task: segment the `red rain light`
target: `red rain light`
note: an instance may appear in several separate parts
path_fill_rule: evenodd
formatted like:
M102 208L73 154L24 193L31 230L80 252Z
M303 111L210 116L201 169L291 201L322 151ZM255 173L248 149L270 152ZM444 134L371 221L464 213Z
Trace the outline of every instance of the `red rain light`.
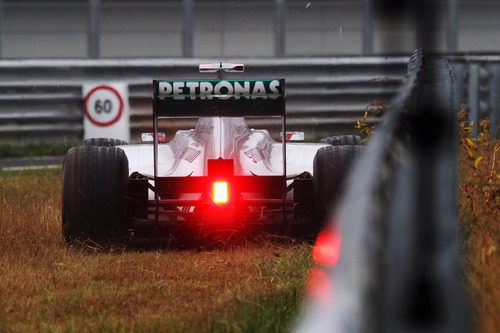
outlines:
M212 192L212 199L215 204L219 205L226 204L229 200L229 187L227 182L223 181L217 181L213 183Z

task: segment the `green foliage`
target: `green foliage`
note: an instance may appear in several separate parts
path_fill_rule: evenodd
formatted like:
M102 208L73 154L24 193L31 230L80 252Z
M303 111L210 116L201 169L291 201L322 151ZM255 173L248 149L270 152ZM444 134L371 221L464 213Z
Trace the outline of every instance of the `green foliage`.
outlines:
M369 104L365 107L365 111L362 119L358 120L355 127L359 132L363 143L369 140L370 136L374 134L376 126L368 122L368 116L371 115L376 118L381 118L386 112L387 108L386 106L387 102L383 101L375 100Z
M67 144L45 144L19 145L4 144L0 145L0 158L32 157L47 156L60 156L65 155L67 151L72 147L78 145L75 143L71 143Z
M224 313L220 319L217 319L210 324L209 331L214 332L257 332L285 332L291 329L299 309L301 301L301 294L297 289L293 289L286 292L258 296L252 300L238 300L229 310Z
M270 281L274 291L270 293L257 294L250 298L242 299L236 296L234 301L224 312L221 317L217 317L209 325L209 331L214 332L286 332L290 330L300 309L305 288L305 278L311 264L311 245L303 244L297 246L295 251L266 261L258 266L260 279Z

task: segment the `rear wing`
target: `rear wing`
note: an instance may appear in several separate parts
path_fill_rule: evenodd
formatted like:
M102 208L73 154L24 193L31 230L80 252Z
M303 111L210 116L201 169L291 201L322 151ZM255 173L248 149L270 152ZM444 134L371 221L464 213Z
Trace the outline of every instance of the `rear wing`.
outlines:
M247 80L222 80L222 72L227 71L236 72L244 70L244 65L219 63L220 64L200 64L200 72L217 72L219 80L187 80L179 81L153 80L153 102L154 172L155 186L158 185L158 118L185 117L249 117L256 116L281 117L282 133L286 133L285 90L285 79ZM283 214L286 221L286 141L286 136L282 139L283 169ZM155 190L156 212L156 220L158 220L159 208L159 195Z
M216 116L231 117L254 116L285 116L285 98L284 79L269 79L267 80L193 80L177 81L153 80L153 109L155 117L211 117Z

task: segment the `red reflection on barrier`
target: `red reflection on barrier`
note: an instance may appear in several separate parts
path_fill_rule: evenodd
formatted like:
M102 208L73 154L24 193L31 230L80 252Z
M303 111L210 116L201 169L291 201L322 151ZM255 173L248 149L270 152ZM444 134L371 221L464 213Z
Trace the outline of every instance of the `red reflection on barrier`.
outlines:
M332 282L328 275L322 269L315 267L309 270L307 274L307 290L309 295L314 301L319 302L324 305L328 306L332 305L333 301L332 292Z
M322 266L332 266L336 264L338 260L340 253L340 246L341 242L340 235L334 228L330 228L324 230L319 233L317 237L314 245L312 251L312 257L316 263Z

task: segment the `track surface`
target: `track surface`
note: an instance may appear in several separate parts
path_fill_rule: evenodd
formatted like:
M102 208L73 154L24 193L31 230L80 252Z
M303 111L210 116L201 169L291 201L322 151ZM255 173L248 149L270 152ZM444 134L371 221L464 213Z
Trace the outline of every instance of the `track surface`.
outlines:
M46 157L34 157L12 158L4 158L0 159L0 168L4 170L13 170L32 169L49 168L53 168L61 166L64 158L63 156L50 156Z

